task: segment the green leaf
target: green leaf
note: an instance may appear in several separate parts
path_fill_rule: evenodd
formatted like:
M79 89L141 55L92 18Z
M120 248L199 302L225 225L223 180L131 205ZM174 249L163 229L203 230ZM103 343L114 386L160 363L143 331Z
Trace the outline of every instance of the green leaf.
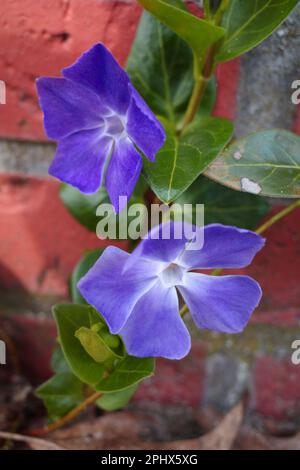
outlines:
M288 131L275 129L257 132L237 141L226 149L223 154L218 157L206 171L207 176L216 181L237 190L273 197L286 197L288 198L299 197L300 193L300 137Z
M185 4L184 5L183 0L164 0L164 3L166 3L183 10L186 11L187 11Z
M226 30L226 36L216 57L216 62L221 62L229 60L242 54L256 46L270 35L290 13L297 4L299 0L231 0L228 8L223 16L222 25Z
M216 102L217 92L216 80L214 76L212 79L208 81L200 104L197 112L196 117L208 117L212 114Z
M137 33L128 59L127 70L134 85L144 98L154 113L166 118L173 127L180 121L186 109L193 87L193 60L192 53L188 45L176 34L147 12L144 12L141 18ZM215 83L213 79L208 85L201 103L200 108L202 114L210 114L215 101Z
M53 313L58 327L60 343L65 357L73 373L83 382L92 385L98 383L101 379L105 370L104 366L94 361L81 345L79 340L75 336L76 331L83 326L90 328L90 313L92 309L91 307L83 305L62 304L54 306ZM98 321L101 321L100 314Z
M134 394L137 388L137 384L129 387L123 390L117 392L107 393L100 397L96 402L97 406L106 411L113 411L121 409L125 407L128 403Z
M116 214L110 202L109 196L104 188L101 188L96 194L88 195L82 193L74 187L64 184L60 188L60 196L65 206L77 221L91 231L96 232L99 237L107 238L107 234L101 232L99 223L103 218L108 224L111 216L113 224L113 227L116 227L116 234L115 238L118 238L119 228L120 219L124 217L126 222L130 223L132 218L127 216L127 207L120 214ZM129 203L129 205L143 202L143 196L147 189L146 182L142 176L138 182ZM111 210L108 217L107 212L103 215L97 215L97 209L100 205L104 205L109 203Z
M36 395L43 400L48 412L49 419L54 421L65 415L73 408L80 404L83 400L83 384L70 372L64 372L56 375L40 386L36 391Z
M186 11L186 10L173 5L169 2L158 0L138 0L143 6L147 10L155 16L162 22L171 29L179 36L188 43L196 55L200 63L204 61L207 49L213 44L223 37L226 30L207 21L200 19Z
M204 204L205 224L219 223L227 225L232 225L247 229L254 229L260 220L269 210L269 205L265 198L246 193L241 193L225 187L210 180L201 175L176 201L177 204Z
M108 377L103 379L97 384L95 388L99 391L108 392L114 392L122 390L127 388L139 382L147 377L151 376L154 372L155 362L153 358L139 358L131 356L127 356L117 364L115 368Z
M70 369L66 361L61 348L59 344L54 350L52 354L51 361L51 367L54 373L58 374L66 372L70 372Z
M103 203L109 202L107 194L104 189L100 189L97 193L88 195L84 194L75 188L71 186L66 184L62 184L60 190L60 196L62 201L66 207L73 216L78 222L84 226L89 230L95 232L97 224L99 219L96 215L96 210L99 205Z
M197 177L212 161L224 147L229 140L233 131L233 127L231 122L225 119L208 117L204 119L198 119L188 126L179 141L166 122L164 124L167 136L166 142L163 148L157 154L155 164L144 160L144 173L152 189L159 198L165 203L169 203L179 197L192 183Z
M86 252L79 261L73 271L70 281L70 289L71 297L73 302L79 304L87 304L87 303L78 290L77 285L80 279L86 274L99 258L103 251L103 249L97 249Z

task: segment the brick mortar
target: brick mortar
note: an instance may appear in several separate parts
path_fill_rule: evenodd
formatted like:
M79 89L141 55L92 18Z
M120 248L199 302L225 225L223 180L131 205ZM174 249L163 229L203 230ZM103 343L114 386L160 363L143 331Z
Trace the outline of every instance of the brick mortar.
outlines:
M300 32L298 26L300 22L300 4L294 12L270 38L242 58L240 79L237 100L236 135L244 135L259 128L272 127L292 128L297 109L291 102L290 98L292 81L299 78L298 73L300 66L300 60L297 52L300 46ZM0 172L16 172L39 176L46 176L49 164L53 157L55 149L54 144L44 143L34 143L4 140L0 140ZM136 0L118 0L119 3L135 4ZM100 2L115 3L115 0L102 0ZM194 0L196 3L201 4L201 2Z
M40 143L0 140L0 172L5 173L19 173L42 177L47 176L49 165L53 157L55 150L55 145L50 143Z

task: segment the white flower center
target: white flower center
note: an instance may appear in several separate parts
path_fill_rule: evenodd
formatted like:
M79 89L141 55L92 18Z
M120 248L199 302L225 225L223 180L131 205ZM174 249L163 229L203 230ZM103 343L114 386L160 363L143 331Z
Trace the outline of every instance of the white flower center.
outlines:
M183 282L183 278L186 271L184 268L175 263L171 263L160 273L160 277L163 283L166 287L171 287L182 284Z
M120 138L125 131L125 117L121 116L117 114L112 114L105 117L105 134L111 137L116 138Z

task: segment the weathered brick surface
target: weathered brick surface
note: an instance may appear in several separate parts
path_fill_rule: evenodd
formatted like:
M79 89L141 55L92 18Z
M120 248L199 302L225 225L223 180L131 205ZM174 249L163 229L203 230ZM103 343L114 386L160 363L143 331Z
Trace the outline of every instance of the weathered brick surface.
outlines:
M3 0L0 5L0 42L4 46L0 52L0 78L6 82L7 90L7 104L0 107L0 137L39 140L45 139L42 123L42 115L37 103L35 84L35 79L41 75L56 76L60 75L60 70L71 63L83 52L97 42L104 42L120 62L124 65L132 43L141 12L140 8L135 1L93 0L53 0L50 9L48 0L22 0ZM221 67L217 114L234 118L237 77L237 66L235 62L232 68L229 63Z
M50 2L46 0L3 0L0 4L0 78L6 82L7 88L7 104L0 107L0 136L5 137L41 140L45 138L42 125L42 116L37 104L35 86L35 78L42 75L54 76L59 75L60 70L71 63L83 52L97 42L101 41L105 43L123 65L128 54L141 10L135 2L129 2L109 0L54 0Z
M300 107L299 105L297 109L296 118L294 124L294 131L298 134L300 135Z
M62 67L71 63L85 50L98 41L103 41L117 57L121 64L125 63L141 11L135 1L99 0L52 0L50 8L47 0L3 0L0 4L0 79L7 83L7 105L0 105L0 138L46 140L42 125L42 116L37 104L34 82L36 77L42 75L58 76ZM0 288L22 287L25 291L62 297L67 297L67 281L71 271L84 249L100 246L99 240L75 222L62 205L58 196L58 182L5 173L0 175ZM246 272L261 282L264 292L262 306L253 316L252 325L259 328L259 324L297 328L300 321L299 261L300 257L300 209L266 232L267 245ZM284 357L267 356L264 350L256 359L251 384L251 406L256 413L279 420L299 419L300 382L299 367L292 365L288 353L289 344L284 344ZM136 396L136 400L152 400L164 404L181 402L196 407L202 401L209 368L205 368L205 347L196 344L190 357L181 362L159 361L157 375L142 385ZM266 108L268 121L261 112L260 98L263 90L268 93L270 87L260 88L261 81L253 79L253 70L258 59L264 63L267 57L284 59L286 64L294 64L292 47L286 56L283 47L289 35L292 20L282 27L285 31L245 57L242 63L243 77L249 81L239 88L238 114L240 118L239 133L244 134L256 126L258 116L267 125L272 125L275 118L283 119L285 127L291 127L295 106L289 105L279 117ZM17 343L24 371L34 378L43 379L49 375L49 359L56 332L52 320L26 315L13 317L13 340ZM234 119L237 107L237 87L239 83L240 62L236 60L218 67L218 94L214 114ZM2 169L31 172L36 158L44 152L42 146L37 153L29 151L28 164L17 164L22 158L15 147L5 145L5 160L11 157L16 160L8 166L3 163ZM280 79L274 82L276 99L278 90L283 88L285 97L289 100L290 80L297 79L292 68L282 88ZM299 107L293 129L300 134L300 115ZM47 159L51 158L52 147L47 147ZM265 84L265 73L260 71L260 78ZM46 163L38 173L45 174ZM287 108L290 117L285 119Z
M240 59L236 59L219 65L216 72L217 84L217 97L213 115L223 117L234 120L236 116L237 102L237 90L239 81L240 67Z
M40 383L40 382L48 379L52 374L50 363L52 352L55 346L57 333L55 324L52 318L43 316L42 314L38 315L29 314L24 312L23 313L9 316L1 319L1 329L5 331L10 338L15 351L12 351L8 344L7 352L8 366L17 373L20 373L34 382Z
M299 310L300 302L299 267L300 253L300 209L296 209L281 221L277 223L263 234L266 239L266 246L257 256L254 263L246 271L260 282L264 293L262 304L263 310L275 310L295 307ZM268 214L267 219L284 207L277 206Z
M269 356L258 358L254 373L254 389L253 404L255 411L263 416L279 420L287 420L294 421L300 424L300 371L299 366L292 364L290 360L286 359L276 359Z
M145 400L158 402L162 404L175 404L188 405L196 408L200 405L203 393L204 367L206 355L204 346L199 344L195 343L189 356L180 361L171 361L162 359L158 360L156 374L142 384L135 395L135 400Z
M254 262L245 272L255 277L261 284L264 290L265 299L259 309L254 314L248 337L241 341L241 362L245 353L252 358L249 364L249 378L243 374L244 366L238 366L239 356L236 349L232 348L226 353L228 340L233 343L239 336L228 337L214 350L214 354L220 354L227 364L215 375L219 365L213 360L214 367L208 367L206 359L211 349L211 344L196 341L191 355L183 361L173 361L159 360L156 375L141 386L135 397L136 400L154 401L164 405L182 403L197 408L200 404L209 403L225 407L244 393L249 385L250 399L249 406L254 413L264 419L271 418L278 422L297 423L300 419L299 403L300 397L300 368L291 363L291 347L292 339L298 339L300 316L300 288L296 278L299 264L300 209L291 214L269 230L267 245ZM29 315L13 316L12 336L17 345L23 368L34 378L40 380L49 375L49 356L54 343L55 330L51 321ZM60 237L56 238L58 229L54 227L50 229L52 241L52 256L57 252L62 265L53 274L58 286L65 286L67 275L76 257L66 249L71 243L69 230L66 234L66 242L61 244ZM27 263L26 268L14 273L27 282L27 275L35 282L36 271L30 257L30 252L26 253L27 244L35 253L34 244L30 245L27 233L23 230L25 234L23 245L25 255L19 251ZM46 183L52 187L48 198L54 200L51 213L57 215L65 210L57 204L57 184ZM226 375L233 372L233 358L236 369L236 376L234 389L227 388ZM70 218L70 224L73 240L80 237L80 230ZM28 221L28 227L35 220L39 225L39 218L31 214ZM20 200L15 208L15 217L22 205ZM38 200L42 198L43 184L40 190ZM39 361L33 363L33 358L39 356ZM40 258L43 251L36 250ZM267 325L261 332L260 325ZM90 240L92 247L95 240ZM44 245L37 243L37 248ZM214 389L217 382L218 390ZM274 208L274 212L281 208Z
M58 195L59 184L53 181L16 175L0 175L0 286L13 287L20 284L25 290L37 293L65 297L67 294L68 278L74 266L81 256L84 250L106 245L99 240L94 233L89 232L75 221L63 206Z

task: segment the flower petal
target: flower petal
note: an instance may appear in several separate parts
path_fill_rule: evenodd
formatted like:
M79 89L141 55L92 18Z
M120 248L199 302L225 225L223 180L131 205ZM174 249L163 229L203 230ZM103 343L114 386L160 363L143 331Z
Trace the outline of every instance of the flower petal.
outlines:
M164 144L166 137L164 129L151 110L139 94L130 83L129 88L131 92L131 98L127 116L127 121L126 130L136 145L146 156L149 160L154 161L158 151Z
M105 165L106 158L108 157L113 140L103 136L99 130L90 130L75 133L61 140L58 145L55 157L49 168L49 174L63 181L72 185L81 191L88 194L96 192L99 188L101 183L103 170Z
M230 226L226 226L219 224L214 224L204 227L204 245L202 249L198 250L186 250L181 256L180 261L186 266L192 269L201 268L241 268L249 265L256 254L264 245L265 241L262 237L251 231Z
M258 306L262 293L259 284L253 279L247 276L209 276L197 273L187 273L184 286L177 286L182 295L198 328L208 329L213 331L229 333L238 333L242 331L248 322L253 310Z
M44 114L44 125L49 138L57 140L81 130L99 127L104 124L101 115L105 111L98 96L92 91L84 87L79 84L63 78L50 78L44 77L37 80L37 88L41 107Z
M126 269L134 265L137 259L141 257L155 261L159 261L163 263L168 263L175 262L179 256L185 249L186 245L192 238L191 233L193 234L195 227L189 224L183 224L180 222L174 222L170 221L156 226L151 229L131 255L124 269Z
M126 271L126 275L121 274L124 264L130 255L117 247L109 246L103 253L97 262L79 282L78 287L81 293L86 300L98 310L105 319L112 334L118 333L123 326L135 305L141 296L148 291L156 280L156 275L149 262L141 260L135 265L134 269Z
M118 141L116 141L112 155L106 172L105 183L111 201L115 208L116 212L120 212L126 206L126 202L120 202L118 197L125 196L129 200L134 189L140 174L142 166L142 160L141 156L132 143L129 138L123 138Z
M167 289L162 287L160 282L157 282L138 302L120 333L124 341L128 353L138 357L164 357L170 359L180 359L189 353L191 342L189 333L184 323L179 314L178 298L175 287Z
M112 55L103 44L97 44L80 56L78 60L72 65L62 70L64 77L80 83L89 88L99 95L104 104L108 105L115 112L125 115L129 105L130 95L128 88L129 78L125 71L121 68Z

